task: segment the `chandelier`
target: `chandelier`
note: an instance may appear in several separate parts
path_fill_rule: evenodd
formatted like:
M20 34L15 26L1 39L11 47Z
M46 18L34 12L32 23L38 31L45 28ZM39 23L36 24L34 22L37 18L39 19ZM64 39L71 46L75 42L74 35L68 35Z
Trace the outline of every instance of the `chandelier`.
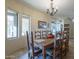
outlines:
M51 0L50 7L51 8L47 9L47 14L51 14L49 15L54 16L58 10L57 9L53 7L53 0Z

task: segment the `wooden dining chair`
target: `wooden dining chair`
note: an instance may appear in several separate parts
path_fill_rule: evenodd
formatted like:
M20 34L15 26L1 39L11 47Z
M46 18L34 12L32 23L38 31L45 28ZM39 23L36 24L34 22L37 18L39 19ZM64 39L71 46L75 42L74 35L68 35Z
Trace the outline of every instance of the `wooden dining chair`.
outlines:
M64 38L64 32L62 33L58 33L59 35L59 39L58 40L60 41L61 53L61 59L63 59L63 58L66 54L66 40Z
M65 54L66 52L66 55L69 50L69 34L67 33L65 33L65 35L64 39L66 40L65 45Z
M61 53L62 59L63 59L63 58L66 54L66 49L65 45L66 41L65 39L61 39Z
M54 59L57 59L55 58L61 59L61 50L60 41L58 40L56 40L56 45L54 47L54 44L52 49L47 50L47 54L50 56Z
M35 31L34 35L35 33L34 37L35 35L35 39L41 39L41 31Z
M38 57L39 57L39 56L42 52L42 50L38 47L34 46L34 41L33 36L33 32L31 32L31 47L32 53L31 58L35 59L33 58Z
M30 59L30 54L31 56L30 52L30 48L29 41L29 36L28 31L26 31L27 41L27 46L28 54L28 58Z
M41 31L41 35L42 39L47 39L47 31Z

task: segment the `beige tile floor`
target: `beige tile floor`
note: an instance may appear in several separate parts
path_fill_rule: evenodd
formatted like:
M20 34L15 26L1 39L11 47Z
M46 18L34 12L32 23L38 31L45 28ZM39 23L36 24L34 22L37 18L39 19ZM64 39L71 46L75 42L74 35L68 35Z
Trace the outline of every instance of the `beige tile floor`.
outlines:
M15 52L17 53L11 54L11 55L6 57L6 59L28 59L27 52L27 50L25 49L20 49L22 50ZM69 48L69 52L67 54L63 59L74 59L74 40L72 39L70 39L69 44L70 45Z

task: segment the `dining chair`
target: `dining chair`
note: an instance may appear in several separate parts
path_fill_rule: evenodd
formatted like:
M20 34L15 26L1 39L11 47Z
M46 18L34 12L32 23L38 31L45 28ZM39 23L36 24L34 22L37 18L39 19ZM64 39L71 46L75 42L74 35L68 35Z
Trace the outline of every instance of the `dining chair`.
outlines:
M58 40L60 41L61 53L61 59L63 59L63 58L66 54L66 39L64 37L64 32L60 32L59 34L58 32L59 38Z
M63 32L63 37L64 38L60 39L61 43L61 55L63 59L64 55L65 57L69 49L69 34L68 36L67 32Z
M59 58L57 59L61 59L61 50L60 41L58 40L56 40L56 45L54 47L54 44L52 49L47 49L46 53L54 59Z
M35 39L41 39L41 31L35 31L35 34L34 32Z
M47 31L41 31L41 35L42 39L47 39Z
M66 56L66 39L62 38L64 39L60 39L61 43L61 59L65 58L63 57Z
M69 50L69 37L68 33L65 33L64 37L65 35L64 39L66 40L65 45L65 47L66 55Z
M27 41L27 47L28 53L28 57L29 59L31 54L30 53L30 49L29 40L29 36L28 31L26 31Z
M34 41L33 36L33 32L31 32L31 44L30 42L31 46L31 51L32 49L31 54L32 52L31 58L35 59L33 58L38 57L39 57L39 56L42 52L42 50L38 47L34 46Z

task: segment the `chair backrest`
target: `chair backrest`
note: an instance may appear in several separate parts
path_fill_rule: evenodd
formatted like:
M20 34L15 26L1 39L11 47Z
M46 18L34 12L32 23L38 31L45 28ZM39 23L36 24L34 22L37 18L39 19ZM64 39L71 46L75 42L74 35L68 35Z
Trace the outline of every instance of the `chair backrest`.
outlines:
M60 47L61 46L61 42L58 38L58 40L56 40L56 46Z
M47 31L42 31L41 34L42 39L47 39Z
M27 33L26 31L27 37L27 42L28 50L31 54L32 52L33 57L34 55L34 45L33 36L33 32L31 32L31 39L29 39L28 31ZM30 51L30 49L31 49L31 50Z
M33 36L33 32L31 32L31 42L32 54L34 57L34 45Z
M29 36L28 31L26 31L27 39L27 46L28 52L30 49L29 40Z
M41 39L41 31L35 31L35 39Z

